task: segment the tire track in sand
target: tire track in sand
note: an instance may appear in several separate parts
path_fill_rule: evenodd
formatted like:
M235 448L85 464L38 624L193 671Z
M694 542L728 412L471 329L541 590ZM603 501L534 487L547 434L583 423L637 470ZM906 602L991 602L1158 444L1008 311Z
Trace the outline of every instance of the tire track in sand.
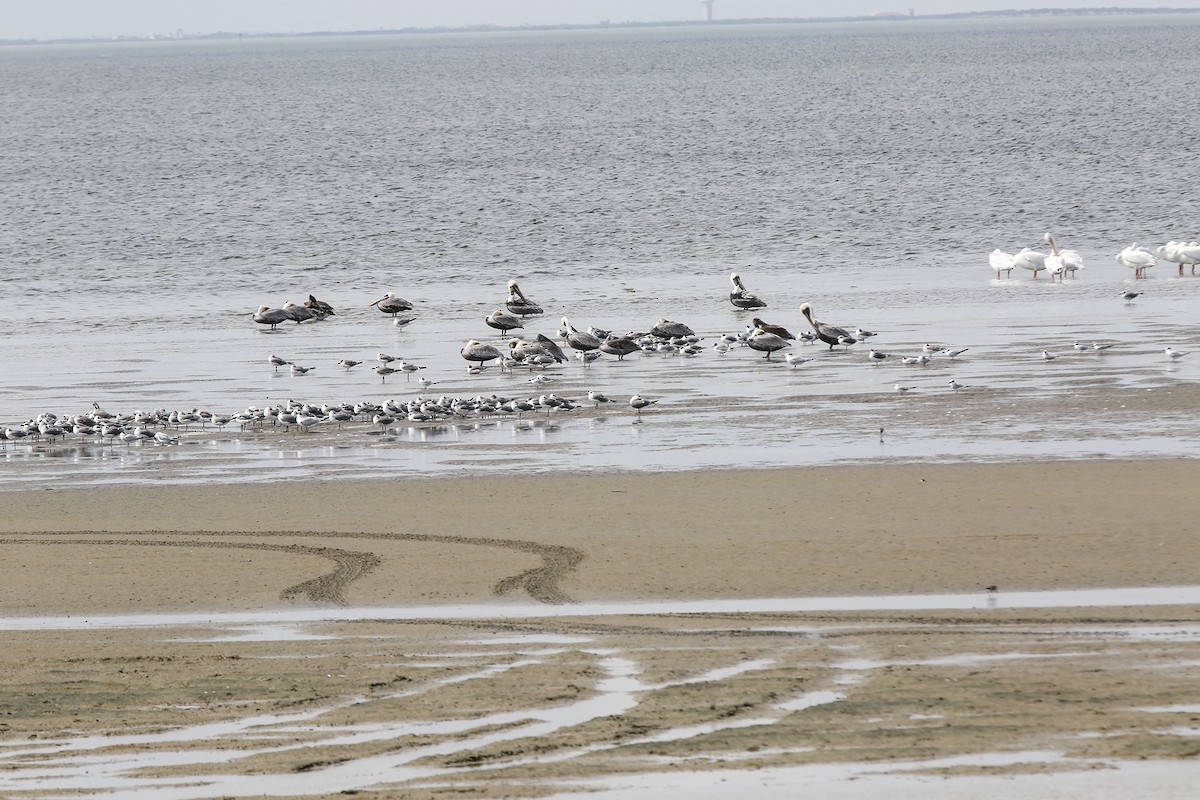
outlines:
M275 537L406 541L489 547L519 551L540 557L541 565L503 578L492 587L495 595L510 594L522 588L532 600L548 604L574 602L558 585L586 557L584 552L575 548L537 543L523 540L429 534L394 534L359 532L342 533L291 531L169 531L155 530L124 532L102 531L73 531L60 533L64 537L104 537L100 538L59 538L55 532L41 532L0 538L0 544L36 543L47 544L223 548L271 551L317 556L335 562L335 570L284 588L281 599L290 600L303 596L312 601L346 605L345 591L350 584L382 564L384 560L375 553L327 547L315 547L293 544L284 545L261 542L233 542L205 539L166 539L114 538L147 535L161 536L270 538Z

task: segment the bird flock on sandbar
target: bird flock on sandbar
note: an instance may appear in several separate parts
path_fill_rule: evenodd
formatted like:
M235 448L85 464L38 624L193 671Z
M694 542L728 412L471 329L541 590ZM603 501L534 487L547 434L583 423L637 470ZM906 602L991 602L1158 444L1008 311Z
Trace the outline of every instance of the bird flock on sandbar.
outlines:
M598 391L588 390L586 403L545 391L556 379L544 370L568 362L567 347L585 367L606 356L620 361L635 354L661 354L690 358L710 353L722 356L740 347L761 353L766 361L797 343L847 349L876 337L873 331L838 326L817 319L809 302L798 307L810 329L797 334L755 315L743 331L721 334L709 345L686 324L661 318L646 330L617 333L592 327L581 330L562 315L556 338L524 331L529 318L544 315L544 309L527 296L515 280L509 280L505 304L482 319L485 326L511 338L500 347L472 337L458 351L471 376L493 367L508 375L524 374L533 393L519 397L488 396L419 398L409 401L318 404L291 401L263 408L253 406L225 415L200 410L109 413L93 402L91 411L61 415L45 412L23 422L0 427L0 444L64 440L69 435L108 443L172 445L180 442L180 433L198 428L253 430L268 425L308 432L321 425L342 428L358 421L383 434L402 426L466 419L516 417L543 412L549 415L587 407L597 409L614 401ZM1042 237L1050 252L1025 247L1014 255L995 249L988 259L998 278L1018 267L1031 271L1034 278L1044 269L1058 282L1084 269L1078 251L1060 250L1049 232ZM1135 243L1117 254L1116 260L1140 278L1160 260L1178 265L1179 274L1200 264L1200 243L1169 242L1153 252ZM289 301L277 309L262 304L252 315L253 322L274 329L284 323L316 323L337 315L334 306L311 295L301 306ZM908 366L929 366L935 359L953 361L969 350L926 343L917 354L893 354L869 345L865 359L875 365L892 362ZM425 392L440 382L419 374L427 367L380 351L371 367L385 385L390 376L402 376ZM404 328L417 320L414 304L390 291L367 305L388 316L396 327ZM731 273L728 301L736 310L760 313L768 303L747 288L740 272ZM277 372L286 367L293 376L302 376L316 369L272 353L264 360ZM1115 342L1074 342L1070 349L1076 353L1106 354ZM639 422L643 411L660 402L636 393L626 403ZM789 351L780 359L795 370L814 359ZM368 366L365 361L343 357L336 365L346 371ZM1162 352L1169 363L1183 358L1188 353L1168 346ZM896 382L892 388L899 395L917 391L918 385ZM956 394L970 387L951 378L948 391ZM1128 305L1143 293L1127 289L1120 294ZM1043 348L1040 358L1048 363L1060 354Z

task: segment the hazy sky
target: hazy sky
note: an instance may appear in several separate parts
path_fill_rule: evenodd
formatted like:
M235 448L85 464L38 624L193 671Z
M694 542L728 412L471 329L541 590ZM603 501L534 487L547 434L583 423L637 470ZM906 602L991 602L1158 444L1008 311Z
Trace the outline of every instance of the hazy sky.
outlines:
M427 3L408 0L42 0L0 0L0 39L99 37L173 32L182 29L185 33L238 32L298 32L487 24L503 25L690 20L701 19L700 0L436 0ZM906 11L911 5L919 14L1009 8L1076 7L1115 5L1127 7L1197 7L1198 0L990 0L714 0L715 18L761 17L862 16L881 11Z

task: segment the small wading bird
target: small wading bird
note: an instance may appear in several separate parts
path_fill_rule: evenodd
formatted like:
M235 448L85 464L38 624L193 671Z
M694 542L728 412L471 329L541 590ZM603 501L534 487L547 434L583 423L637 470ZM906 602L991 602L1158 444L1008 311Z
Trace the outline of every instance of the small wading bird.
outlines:
M736 272L732 272L730 278L734 288L729 295L730 302L738 309L743 310L766 307L766 303L758 297L747 290L742 282L741 276Z
M641 395L635 394L629 399L629 404L637 413L639 417L641 410L658 402L657 400L649 400L642 397Z

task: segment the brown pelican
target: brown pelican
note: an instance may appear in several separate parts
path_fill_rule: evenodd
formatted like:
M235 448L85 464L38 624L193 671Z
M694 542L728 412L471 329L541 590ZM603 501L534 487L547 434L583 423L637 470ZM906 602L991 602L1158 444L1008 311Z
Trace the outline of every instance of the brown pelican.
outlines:
M795 340L795 336L785 328L781 326L769 324L758 318L754 318L752 321L754 328L762 330L788 340Z
M641 350L640 346L631 338L611 335L599 344L599 349L603 352L612 355L616 355L619 362L627 355Z
M380 312L394 316L403 311L413 310L414 306L410 302L397 296L391 292L387 292L386 294L369 305L377 307Z
M570 325L568 318L564 316L560 322L567 331L567 335L566 340L569 346L577 350L586 352L598 349L601 345L601 340L595 335L585 332L580 332Z
M693 330L685 324L671 321L664 319L660 319L650 331L651 335L663 338L669 338L695 335Z
M555 343L540 334L537 340L533 341L521 339L512 339L509 344L512 357L518 361L526 361L531 358L538 359L544 359L546 363L553 361L560 363L566 360L560 348Z
M557 362L561 363L567 360L566 356L558 345L554 341L542 334L538 334L536 340L536 344L544 348L547 353L553 357Z
M734 287L729 296L730 302L737 308L742 310L766 307L766 303L758 297L747 290L742 283L741 276L736 272L732 272L730 278Z
M318 320L323 319L325 315L315 309L298 305L289 300L284 305L282 310L288 315L288 318L294 321L298 324L311 320Z
M542 314L543 310L540 306L528 300L519 287L516 280L509 280L507 285L509 293L506 305L509 311L522 317L532 315Z
M523 328L522 324L517 316L513 314L508 314L498 309L490 315L484 318L484 322L490 327L500 330L502 334L510 330Z
M746 339L746 343L750 348L766 353L764 358L769 360L772 352L785 348L790 346L788 340L781 336L771 333L765 331L761 328L756 328L753 334Z
M335 315L333 307L327 302L316 299L314 295L310 294L308 298L304 303L304 306L318 311L325 315Z
M811 308L807 302L801 305L800 310L813 328L817 336L822 342L829 344L830 350L837 344L851 345L857 341L842 328L824 323L812 317Z
M261 304L253 316L253 321L260 324L270 325L273 331L279 323L287 321L291 319L288 313L282 309L273 309Z

